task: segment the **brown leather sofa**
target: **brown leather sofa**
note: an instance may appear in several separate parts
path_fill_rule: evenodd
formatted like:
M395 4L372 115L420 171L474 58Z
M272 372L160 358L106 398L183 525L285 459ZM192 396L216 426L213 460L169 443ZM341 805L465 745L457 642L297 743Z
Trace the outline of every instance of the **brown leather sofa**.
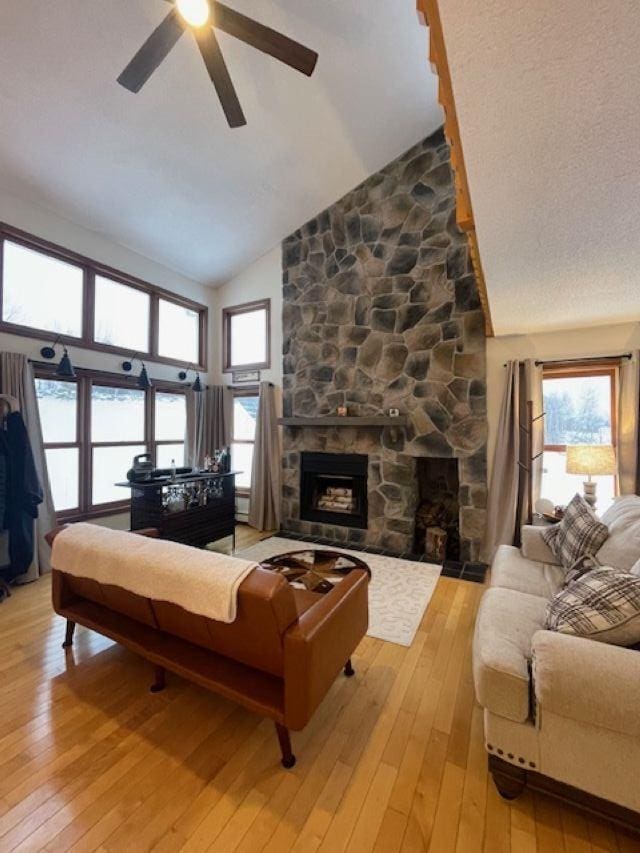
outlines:
M353 675L350 658L368 628L368 578L364 570L354 570L327 595L292 588L280 575L258 567L242 582L238 594L237 619L229 625L197 615L169 602L140 597L120 587L102 584L57 570L52 571L53 610L68 620L64 648L71 646L76 623L103 634L150 661L157 668L152 692L164 689L167 669L275 721L285 768L296 764L291 749L289 730L303 730L343 666L346 675ZM59 527L47 535L50 545L63 527ZM144 535L158 535L153 531L144 531Z

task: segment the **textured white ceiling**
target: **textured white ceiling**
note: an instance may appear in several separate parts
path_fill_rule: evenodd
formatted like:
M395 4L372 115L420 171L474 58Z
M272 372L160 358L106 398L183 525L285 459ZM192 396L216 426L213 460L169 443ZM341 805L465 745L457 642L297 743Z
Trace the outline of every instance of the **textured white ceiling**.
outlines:
M481 254L496 334L504 334L640 320L640 11L636 0L615 0L605 3L564 0L488 0L478 4L462 0L439 0Z
M229 4L317 50L321 58L310 80L220 32L219 38L248 121L248 127L229 131L193 38L186 34L137 96L116 84L116 77L170 8L163 0L54 0L16 0L0 4L0 186L18 196L46 207L197 280L214 285L225 280L278 243L286 235L435 128L443 121L426 57L426 31L417 24L414 0L230 0Z

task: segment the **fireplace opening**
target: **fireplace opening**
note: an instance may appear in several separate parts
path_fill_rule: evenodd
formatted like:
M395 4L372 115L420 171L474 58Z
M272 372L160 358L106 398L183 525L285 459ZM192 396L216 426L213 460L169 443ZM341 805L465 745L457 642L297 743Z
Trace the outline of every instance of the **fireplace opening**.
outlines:
M302 452L301 459L300 517L305 520L347 527L367 528L368 509L367 504L367 478L368 456L356 454L311 453Z
M414 549L416 553L425 554L430 561L437 562L448 560L460 561L459 492L458 460L449 458L418 458L417 463L417 472L419 491L418 507L416 513Z

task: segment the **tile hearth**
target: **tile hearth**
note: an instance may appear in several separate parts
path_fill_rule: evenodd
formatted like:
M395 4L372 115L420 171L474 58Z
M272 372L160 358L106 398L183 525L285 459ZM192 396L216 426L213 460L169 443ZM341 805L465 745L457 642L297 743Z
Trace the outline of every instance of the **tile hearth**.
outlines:
M433 564L424 554L419 555L412 552L398 553L373 546L354 545L350 542L337 542L323 537L307 535L281 529L275 536L279 538L339 549L354 551L360 553L378 555L418 563ZM483 584L488 566L481 562L467 561L445 560L442 566L441 574L446 577L460 579Z

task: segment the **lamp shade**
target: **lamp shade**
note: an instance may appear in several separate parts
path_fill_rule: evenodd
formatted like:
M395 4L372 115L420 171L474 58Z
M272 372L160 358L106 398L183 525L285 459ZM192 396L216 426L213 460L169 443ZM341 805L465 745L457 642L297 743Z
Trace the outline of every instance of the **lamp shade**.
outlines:
M616 461L614 448L610 445L568 445L566 459L566 473L573 474L588 475L592 476L601 475L608 475L616 473Z

